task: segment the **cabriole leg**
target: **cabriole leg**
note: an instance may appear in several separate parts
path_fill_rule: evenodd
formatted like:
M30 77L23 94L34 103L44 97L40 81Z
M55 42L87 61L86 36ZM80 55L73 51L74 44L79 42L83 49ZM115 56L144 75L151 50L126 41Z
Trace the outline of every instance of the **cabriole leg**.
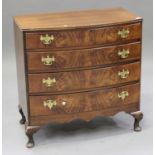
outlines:
M143 117L143 113L140 111L135 112L129 113L135 118L134 125L134 131L138 131L136 132L141 131L141 128L139 124Z
M34 146L33 133L26 133L27 137L28 137L28 141L26 145L27 148L32 148Z
M35 145L33 138L33 134L38 131L40 127L38 126L26 126L26 134L28 138L28 141L26 145L27 148L31 148L34 147L34 143Z
M25 124L26 120L25 116L22 109L20 105L18 105L19 113L20 113L22 118L21 119L19 122L21 123L19 124Z

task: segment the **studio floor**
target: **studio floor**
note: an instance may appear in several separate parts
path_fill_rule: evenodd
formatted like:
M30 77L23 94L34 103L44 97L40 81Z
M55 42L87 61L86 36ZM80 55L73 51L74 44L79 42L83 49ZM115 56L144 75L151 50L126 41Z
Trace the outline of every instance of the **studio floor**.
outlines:
M105 154L108 155L139 155L137 154L146 155L152 155L152 138L153 136L152 121L152 62L151 57L146 56L143 62L142 66L143 70L142 69L141 109L144 113L144 117L141 123L142 128L142 132L133 132L133 123L134 119L129 115L123 112L119 113L113 117L98 117L88 123L81 120L77 120L70 123L62 124L50 124L40 129L34 136L35 143L35 147L31 149L27 149L25 145L27 141L27 137L25 135L24 126L19 124L20 117L17 106L18 105L17 82L16 72L15 57L13 56L6 60L3 58L3 66L5 66L5 69L3 69L3 155L28 155L26 154L40 155L96 155L94 154L101 155ZM145 55L144 52L143 59Z

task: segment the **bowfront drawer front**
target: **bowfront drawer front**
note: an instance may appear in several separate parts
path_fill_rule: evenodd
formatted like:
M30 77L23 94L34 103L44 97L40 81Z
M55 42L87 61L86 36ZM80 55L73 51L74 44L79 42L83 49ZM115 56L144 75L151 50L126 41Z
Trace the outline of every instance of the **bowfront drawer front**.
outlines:
M139 87L140 87L139 83L136 84L128 85L121 87L109 89L80 93L61 95L40 96L30 96L30 115L32 116L47 115L53 115L68 114L86 112L95 111L99 111L110 108L114 108L126 106L132 104L138 104L139 100Z
M139 80L140 76L140 64L141 63L138 62L134 63L116 66L112 67L102 68L88 70L74 71L63 72L53 73L31 74L28 75L29 85L29 93L54 92L69 91L73 91L86 89L90 89L98 87L110 86L111 85L120 84L126 82L136 81Z
M46 48L58 48L73 47L88 46L93 44L93 33L91 33L91 30L71 30L69 31L57 31L59 32L54 31L40 32L26 33L26 48L29 49L36 49L41 48L39 49Z
M28 70L31 71L56 71L65 69L69 69L87 67L97 66L111 64L113 63L117 63L127 61L140 59L141 45L140 43L132 43L130 44L126 44L118 46L114 46L98 48L82 50L59 51L51 52L53 51L45 52L46 51L38 52L29 52L27 53L28 61Z
M141 23L137 23L135 24L123 25L119 25L108 27L89 29L72 30L60 31L54 31L34 32L27 32L26 35L26 48L29 49L46 49L53 48L51 49L60 48L71 48L76 47L78 48L91 46L101 44L107 44L111 43L127 41L140 39L141 37Z
M132 24L128 25L118 26L106 28L102 28L94 30L95 40L95 44L102 44L118 42L122 42L127 41L136 40L141 38L141 31L142 27L141 23L135 23L137 24Z

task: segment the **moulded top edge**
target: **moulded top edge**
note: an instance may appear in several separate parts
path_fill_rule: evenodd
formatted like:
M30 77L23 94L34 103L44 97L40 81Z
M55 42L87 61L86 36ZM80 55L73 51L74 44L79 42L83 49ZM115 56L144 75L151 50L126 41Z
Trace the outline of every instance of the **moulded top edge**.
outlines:
M15 22L21 30L25 31L42 30L53 30L62 29L77 28L86 27L103 26L123 23L142 20L142 18L138 16L137 16L130 12L122 8L113 8L109 9L102 9L79 11L66 12L56 13L51 13L33 14L29 15L15 16L14 19Z

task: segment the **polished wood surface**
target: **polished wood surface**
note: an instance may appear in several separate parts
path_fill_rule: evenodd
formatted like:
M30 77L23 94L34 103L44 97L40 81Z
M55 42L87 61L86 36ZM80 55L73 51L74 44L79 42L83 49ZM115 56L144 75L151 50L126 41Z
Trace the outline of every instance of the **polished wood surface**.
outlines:
M102 25L118 23L130 22L131 21L139 20L142 18L138 16L137 16L130 12L122 8L112 8L110 9L103 9L74 11L70 12L54 13L33 14L28 15L18 16L14 17L15 22L17 23L21 30L28 31L44 29L44 30L51 29L61 29L70 28L85 27L89 27L98 25Z
M128 41L137 40L141 38L141 23L137 23L133 24L129 24L125 25L108 27L89 29L72 30L66 31L52 31L40 32L36 32L26 33L26 47L27 49L52 48L52 49L56 48L79 47L79 48L83 47L87 47L91 45L99 45L117 42L123 42ZM44 44L40 41L40 37L41 35L45 36L47 33L49 36L53 35L54 37L54 41L53 41L49 44L48 45ZM119 31L125 29L123 30L128 30L130 31L128 36L125 38L121 38L118 34Z
M29 93L38 93L53 92L72 91L76 91L84 89L92 89L94 88L107 86L124 83L127 82L136 81L140 79L140 64L141 63L138 62L134 63L122 65L120 65L113 67L109 67L103 68L93 69L78 71L65 72L53 73L32 74L28 74L29 84ZM56 79L56 83L55 83L50 87L46 87L46 85L42 83L43 78L44 79L48 79L48 77L52 79L54 78ZM119 75L118 77L118 72L124 70L122 69L127 70L130 72L128 77L123 79L121 79Z
M69 114L94 111L99 111L103 109L113 108L118 107L122 105L134 104L139 102L139 89L140 85L138 84L132 84L134 85L129 85L121 87L117 87L117 88L94 91L82 93L69 94L63 95L59 95L39 96L30 96L30 114L31 116L48 115L54 115ZM50 99L51 100L55 100L57 103L57 105L51 109L47 108L49 107L44 107L43 102ZM123 91L128 91L129 95L129 96L126 97L124 101L119 98L118 99L118 94ZM67 104L63 105L64 101Z
M75 69L89 67L101 66L128 61L139 60L141 51L141 46L140 42L136 42L136 43L125 44L121 45L95 48L78 50L60 51L54 51L50 50L46 51L43 50L40 52L31 51L27 53L28 64L28 68L29 72L35 72L33 71L44 72L53 72L65 70L70 69ZM42 57L45 58L48 56L51 58L54 57L55 61L50 65L45 65L42 61ZM118 52L124 50L122 49L129 50L129 52L130 52L127 58L121 58L118 54Z
M25 129L28 140L27 147L30 148L34 146L33 134L42 126L50 122L61 123L69 122L76 119L82 119L86 121L90 121L97 116L112 116L123 111L133 116L135 120L134 125L134 131L141 131L139 123L143 116L142 112L140 112L141 58L142 36L142 18L135 15L122 8L115 8L113 9L107 9L79 11L60 13L49 13L33 15L16 16L14 19L15 25L15 36L18 78L18 82L19 100L20 104L19 109L22 119L20 121L21 124L25 124Z
M121 105L117 107L104 109L99 111L86 112L74 114L65 115L67 114L61 115L57 115L41 116L34 116L30 118L30 126L36 126L34 125L41 126L45 124L52 123L67 123L73 121L77 119L80 119L86 121L90 121L96 117L99 116L113 116L118 113L121 112L131 113L131 112L135 111L139 111L139 103L134 103L136 104Z
M101 44L117 42L118 42L122 41L121 42L133 40L137 40L141 38L141 23L137 23L133 24L117 26L114 26L106 28L101 28L93 30L94 34L94 38L95 42L94 44L100 45ZM123 31L121 30L128 30L129 32L128 36L125 38L121 38L118 34L119 31Z
M16 60L17 64L16 65L17 71L17 75L18 91L19 105L17 105L21 108L19 108L19 112L23 112L28 122L29 122L29 121L28 117L29 118L28 106L27 102L28 104L27 93L27 84L26 79L25 81L27 75L26 74L26 67L24 53L24 48L23 33L19 30L18 26L14 23L14 29L15 39L16 55Z

